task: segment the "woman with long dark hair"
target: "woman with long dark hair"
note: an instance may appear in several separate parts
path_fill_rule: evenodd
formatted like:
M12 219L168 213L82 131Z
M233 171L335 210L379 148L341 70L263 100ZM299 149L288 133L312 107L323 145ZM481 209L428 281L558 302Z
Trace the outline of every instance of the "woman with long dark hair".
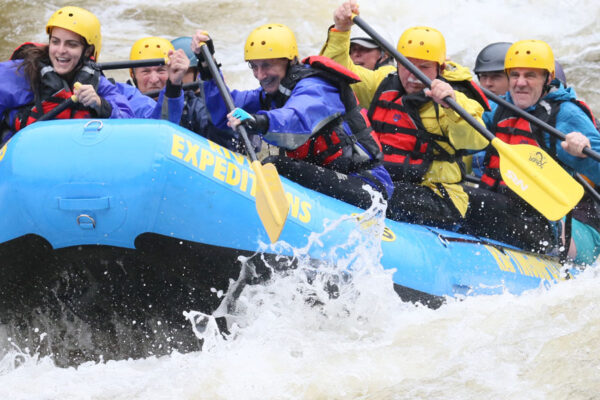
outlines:
M11 61L0 63L0 80L4 81L0 89L0 112L4 117L5 131L1 141L6 141L13 133L34 122L74 94L78 98L76 102L55 117L64 119L75 118L132 118L133 114L127 101L105 77L101 75L94 63L98 58L101 47L100 23L93 13L78 7L68 6L60 9L51 16L46 26L49 37L48 45L29 45L14 53Z

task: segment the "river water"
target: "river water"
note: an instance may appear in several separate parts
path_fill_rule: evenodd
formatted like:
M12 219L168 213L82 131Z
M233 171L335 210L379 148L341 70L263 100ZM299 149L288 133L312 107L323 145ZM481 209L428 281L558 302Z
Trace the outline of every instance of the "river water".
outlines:
M0 399L323 399L515 399L600 399L600 275L590 268L577 279L516 297L511 295L473 298L448 304L435 311L402 303L391 289L391 277L378 266L376 249L363 249L360 255L365 273L357 273L348 289L332 301L323 296L317 305L306 300L306 292L319 291L297 275L282 277L267 287L255 287L242 293L243 310L228 341L206 334L205 351L138 360L107 361L102 364L85 363L77 368L57 368L50 359L24 353L18 349L0 360ZM600 39L593 26L600 16L600 4L590 0L543 1L539 0L477 1L473 0L401 2L394 0L374 0L362 2L362 18L395 40L407 26L424 24L438 28L446 37L450 58L471 67L480 48L491 42L536 38L548 41L565 69L570 85L594 108L600 111L600 93L597 83L600 76ZM126 60L132 43L142 36L157 35L173 38L201 28L210 31L226 78L231 87L248 88L257 85L242 59L243 41L252 28L270 21L286 23L296 32L301 56L319 52L338 1L242 0L228 1L188 0L84 0L77 3L95 13L103 25L103 46L100 61ZM4 0L0 29L0 57L7 58L14 47L25 40L45 41L44 25L51 13L69 2L53 2ZM127 78L126 70L108 74L122 80Z

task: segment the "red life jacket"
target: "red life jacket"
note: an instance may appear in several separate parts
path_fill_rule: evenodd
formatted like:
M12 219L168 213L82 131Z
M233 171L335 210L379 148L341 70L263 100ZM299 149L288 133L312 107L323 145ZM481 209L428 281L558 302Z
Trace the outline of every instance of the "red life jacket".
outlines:
M263 109L269 109L272 103L277 107L282 107L287 101L298 82L304 78L316 76L324 79L338 88L345 111L344 115L333 115L329 121L324 121L324 126L315 133L302 145L294 150L285 151L288 157L302 160L347 174L350 173L363 172L380 164L382 159L381 146L374 137L365 110L359 106L356 97L349 85L361 81L357 75L327 57L321 56L306 57L302 62L308 64L310 68L298 64L290 66L286 75L281 81L279 90L275 96L268 96L260 101ZM349 126L349 132L345 126Z
M400 181L421 182L425 174L429 169L433 160L461 163L458 152L453 154L444 149L439 143L444 142L451 146L447 137L428 132L423 125L419 112L420 107L432 100L421 92L413 94L407 94L402 86L397 73L392 73L385 78L378 88L368 113L369 118L383 148L384 159L384 165L394 181ZM437 103L433 103L437 114L438 112Z
M21 107L17 112L11 127L14 133L28 125L37 121L40 117L56 107L74 94L65 80L59 76L50 65L43 65L40 70L41 78L37 90L34 94L34 102L28 105ZM82 84L90 84L97 90L100 74L101 73L86 62L77 72L73 80ZM60 113L54 118L59 119L88 118L91 116L90 109L78 103L74 104Z
M37 47L41 48L45 46L46 46L46 44L31 42L24 42L16 48L13 52L10 57L10 60L14 60L23 59L24 53L24 51L32 47Z

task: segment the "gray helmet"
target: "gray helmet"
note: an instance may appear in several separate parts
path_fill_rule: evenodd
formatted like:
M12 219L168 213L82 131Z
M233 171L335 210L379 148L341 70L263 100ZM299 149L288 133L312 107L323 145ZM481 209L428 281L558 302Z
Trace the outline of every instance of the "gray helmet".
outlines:
M357 44L361 46L369 49L373 49L381 47L375 42L375 40L369 37L352 37L350 40L350 44Z
M512 43L507 42L497 42L488 45L481 50L477 57L474 70L475 74L479 74L483 72L504 71L504 62L506 53Z
M555 78L562 82L565 87L567 86L567 81L566 76L563 69L561 65L558 61L555 60Z
M196 56L191 49L192 37L187 36L185 37L180 37L173 40L171 42L173 46L176 50L181 49L185 52L190 61L190 67L198 67L198 60Z

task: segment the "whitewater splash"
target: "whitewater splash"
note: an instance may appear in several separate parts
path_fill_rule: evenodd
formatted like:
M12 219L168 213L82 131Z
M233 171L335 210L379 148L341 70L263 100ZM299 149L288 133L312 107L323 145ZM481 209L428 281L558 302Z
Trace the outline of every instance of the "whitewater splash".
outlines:
M597 378L600 367L597 339L600 329L600 293L597 289L600 278L597 269L588 269L572 281L566 281L549 289L540 288L517 297L509 294L468 298L463 301L450 300L436 311L417 305L402 303L392 288L392 277L377 262L379 251L377 244L382 231L379 219L369 219L370 209L361 221L376 221L352 232L348 241L339 245L335 254L344 254L344 268L325 262L317 268L303 257L311 246L318 246L323 236L356 217L348 217L332 222L322 234L314 234L305 249L295 249L294 269L272 268L272 277L261 285L244 284L232 303L225 301L229 293L221 295L226 306L211 316L191 311L187 313L204 345L202 352L100 363L85 363L74 369L56 368L50 359L20 353L16 348L0 362L0 399L53 399L76 398L99 399L330 399L477 399L486 396L497 399L575 399L594 398L600 389ZM217 316L228 319L229 332L223 334L216 322Z
M364 300L370 294L383 298L391 297L393 303L401 303L393 287L393 270L384 270L379 262L382 255L380 244L384 229L385 211L386 205L380 194L366 187L371 193L373 205L362 214L344 216L335 221L326 221L323 232L312 232L305 247L295 248L282 241L272 244L263 244L261 250L253 257L241 259L242 265L240 276L237 281L232 282L218 309L211 315L196 311L186 312L186 316L192 323L194 332L204 343L203 350L216 346L219 341L235 339L243 328L256 324L263 325L261 318L265 315L275 315L279 319L286 315L298 316L307 307L314 307L317 315L334 322L339 318L348 318L368 324L369 302ZM271 263L262 256L263 252L292 255ZM227 321L227 333L223 333L217 321L218 317ZM309 254L320 254L321 260L314 260ZM340 229L349 233L348 237L339 236ZM308 321L295 321L306 328ZM265 269L270 279L264 281ZM256 265L261 265L262 272L257 271ZM255 263L254 257L260 258L260 263ZM332 245L332 236L338 243ZM347 224L355 226L349 230ZM327 249L323 245L324 241L328 244ZM261 282L257 286L252 282Z

